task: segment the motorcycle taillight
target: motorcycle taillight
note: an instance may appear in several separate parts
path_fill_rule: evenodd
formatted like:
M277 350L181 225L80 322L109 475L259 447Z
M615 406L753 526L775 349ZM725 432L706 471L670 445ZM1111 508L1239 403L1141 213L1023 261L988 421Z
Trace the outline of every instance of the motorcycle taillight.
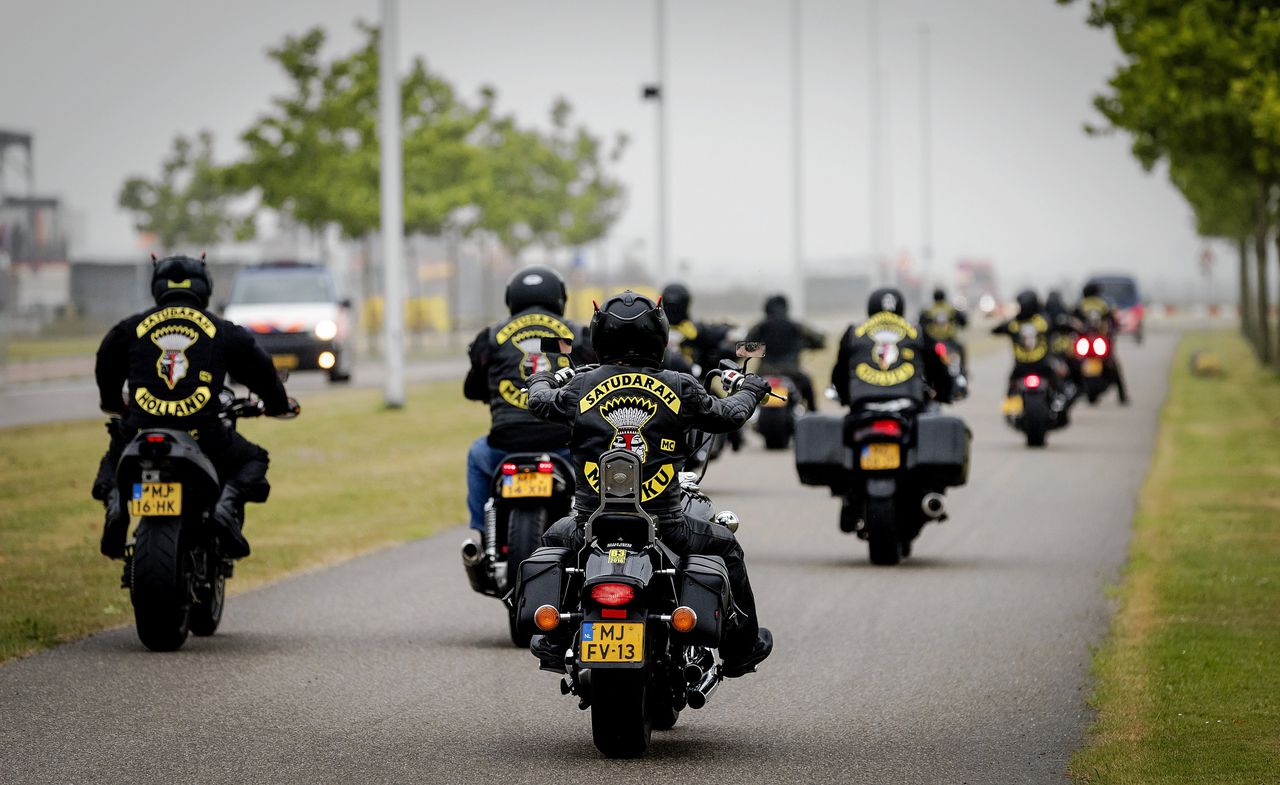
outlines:
M1032 374L1025 377L1023 381L1024 385L1027 389L1037 389L1041 386L1042 382L1041 378L1038 375Z
M880 435L894 437L900 437L902 434L902 426L900 422L896 420L887 419L883 420L876 420L871 423L870 428L871 432Z
M601 605L610 606L617 606L624 605L632 601L635 595L635 589L631 585L614 583L602 583L591 587L590 596L592 600Z
M1109 348L1106 340L1102 337L1098 337L1093 340L1093 351L1100 357L1105 357L1108 352Z

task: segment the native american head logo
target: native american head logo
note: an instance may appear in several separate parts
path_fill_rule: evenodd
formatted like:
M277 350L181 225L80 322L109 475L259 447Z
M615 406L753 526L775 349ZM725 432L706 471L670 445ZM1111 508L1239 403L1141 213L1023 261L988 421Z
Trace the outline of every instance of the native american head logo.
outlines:
M600 405L599 410L604 419L614 427L615 433L611 448L622 448L633 452L643 462L647 455L647 444L642 433L643 426L656 414L658 405L655 401L646 398L631 396L612 398Z
M1040 337L1040 333L1036 325L1029 321L1021 324L1019 328L1019 340L1026 349L1033 349L1037 346Z
M546 370L555 370L553 363L554 355L549 355L542 352L542 338L547 337L556 337L549 333L538 332L533 334L526 333L518 337L513 343L522 353L520 368L521 378L526 379L535 373Z
M904 336L900 332L885 329L874 332L871 337L875 343L873 355L882 370L887 370L898 362L900 354L898 346Z
M151 339L162 351L157 363L157 373L171 390L187 375L189 364L184 351L198 340L198 333L195 329L179 325L171 325L159 328L152 334Z

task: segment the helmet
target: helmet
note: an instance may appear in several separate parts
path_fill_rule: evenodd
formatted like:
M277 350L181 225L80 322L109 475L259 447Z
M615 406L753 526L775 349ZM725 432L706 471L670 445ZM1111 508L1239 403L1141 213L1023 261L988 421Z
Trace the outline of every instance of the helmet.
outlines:
M1036 292L1030 289L1026 289L1018 293L1016 299L1019 309L1018 316L1022 318L1027 318L1041 310L1040 301Z
M602 307L597 307L590 324L590 338L593 350L600 362L660 367L668 345L669 322L662 306L629 289L608 299Z
M157 305L185 300L202 308L207 307L212 291L212 283L203 256L199 259L186 256L172 256L153 261L153 269L150 287L152 295Z
M691 293L685 285L678 283L671 283L662 290L660 300L663 309L666 313L670 322L678 324L690 318L690 309L692 301Z
M933 298L934 302L939 303L945 302L946 298L946 291L942 288L934 288L933 294Z
M1049 291L1044 304L1045 310L1048 314L1055 316L1066 313L1066 308L1059 290L1056 289Z
M767 298L764 304L764 311L767 317L780 318L784 318L788 317L789 305L787 298L781 294L776 294Z
M868 316L883 312L891 312L899 316L904 314L905 307L903 295L898 289L890 287L882 287L872 292L868 301Z
M1101 289L1100 285L1094 282L1090 282L1085 285L1082 293L1084 297L1098 297L1101 293Z
M507 282L505 294L505 303L512 314L537 306L545 308L559 315L563 314L567 298L567 288L563 278L554 270L544 265L533 265L516 271Z

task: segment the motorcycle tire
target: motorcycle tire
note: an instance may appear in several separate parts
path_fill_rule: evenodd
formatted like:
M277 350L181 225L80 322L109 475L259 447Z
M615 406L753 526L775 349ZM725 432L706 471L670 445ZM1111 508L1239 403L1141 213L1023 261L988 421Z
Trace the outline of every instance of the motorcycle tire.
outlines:
M791 440L790 413L783 409L770 410L777 413L762 411L756 427L763 438L766 450L784 450L788 448Z
M646 691L646 716L648 717L653 730L664 731L669 730L675 726L678 721L680 710L676 706L675 698L670 689L664 689L660 687L652 687Z
M652 724L647 713L645 675L642 671L612 671L597 669L591 673L591 718L593 742L599 751L608 758L635 758L644 754L650 744Z
M507 587L514 587L518 576L520 563L531 556L539 546L547 525L547 511L543 508L517 508L510 511L507 526ZM527 648L530 644L532 634L521 634L517 629L514 609L509 609L509 632L513 645L520 648Z
M175 651L184 644L190 632L191 610L190 575L181 541L181 520L173 518L143 517L136 530L130 572L130 596L133 607L138 638L149 650L161 652Z
M1033 396L1025 399L1022 420L1022 425L1026 438L1027 447L1045 447L1050 421L1050 414L1047 400L1040 396Z
M893 499L872 498L867 501L866 527L870 562L878 566L892 566L899 563L901 556L900 545L896 528L896 511Z
M197 592L197 602L191 607L190 626L191 633L199 637L205 637L213 635L219 627L225 605L225 586L226 578L221 564L216 561L210 569L215 575L207 589Z

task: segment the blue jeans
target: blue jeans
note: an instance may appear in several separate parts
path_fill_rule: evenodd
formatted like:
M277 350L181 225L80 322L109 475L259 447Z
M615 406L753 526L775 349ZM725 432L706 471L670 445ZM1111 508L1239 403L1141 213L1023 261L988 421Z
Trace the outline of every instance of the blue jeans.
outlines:
M484 435L476 439L469 449L467 459L467 501L471 528L483 533L484 525L484 507L490 496L493 475L509 451L491 448L488 442L488 436ZM566 460L570 460L570 452L566 449L548 451L558 455ZM522 450L522 452L534 452L534 450Z

